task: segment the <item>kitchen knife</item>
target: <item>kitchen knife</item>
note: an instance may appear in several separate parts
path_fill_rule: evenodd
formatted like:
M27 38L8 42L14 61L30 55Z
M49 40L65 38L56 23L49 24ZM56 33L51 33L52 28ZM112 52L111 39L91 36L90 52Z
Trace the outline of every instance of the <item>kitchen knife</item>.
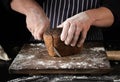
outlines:
M58 57L62 57L58 51L54 46L53 49L54 47L54 51Z

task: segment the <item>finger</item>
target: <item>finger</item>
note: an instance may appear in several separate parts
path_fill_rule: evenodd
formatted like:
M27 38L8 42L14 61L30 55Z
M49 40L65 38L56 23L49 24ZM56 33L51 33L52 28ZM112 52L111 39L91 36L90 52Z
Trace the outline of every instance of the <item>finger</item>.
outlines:
M34 31L34 37L37 41L38 40L37 36L38 32L37 33L38 29L39 28L35 28Z
M88 32L84 30L80 33L82 33L79 41L77 45L79 47L81 47L83 44L86 38L87 33Z
M63 28L63 23L59 25L58 24L57 28Z
M71 24L69 30L68 29L68 34L66 40L65 39L65 44L68 45L70 44L74 36L76 27L75 28L75 24Z
M37 35L36 36L38 40L42 40L43 32L44 31L39 28L37 32Z
M79 37L80 37L80 33L82 30L82 28L78 27L76 27L75 34L75 35L71 43L71 46L75 46L78 41Z
M42 27L36 27L34 33L35 39L37 40L41 39L39 37L40 28Z
M27 27L30 32L34 38L34 29L33 29L29 27Z
M64 22L63 29L60 37L62 41L65 41L68 34L67 35L70 25L70 23L68 22Z
M37 31L36 34L37 32L36 36L38 40L42 40L43 36L43 34L47 28L45 27L47 26L42 25L44 26L40 27L35 31Z
M36 31L32 30L31 33L34 38L35 38L34 33Z

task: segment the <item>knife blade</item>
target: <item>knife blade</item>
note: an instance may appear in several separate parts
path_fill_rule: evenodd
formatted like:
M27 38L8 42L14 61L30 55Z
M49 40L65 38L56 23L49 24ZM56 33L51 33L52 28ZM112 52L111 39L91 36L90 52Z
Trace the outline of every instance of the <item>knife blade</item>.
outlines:
M55 47L53 47L55 52L58 57L62 57L58 51Z

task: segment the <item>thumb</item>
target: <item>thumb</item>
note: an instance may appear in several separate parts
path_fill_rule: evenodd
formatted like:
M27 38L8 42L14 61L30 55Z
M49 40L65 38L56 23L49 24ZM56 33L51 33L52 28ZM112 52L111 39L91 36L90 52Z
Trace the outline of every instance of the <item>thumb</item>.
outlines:
M61 24L56 27L58 28L63 28L63 23L61 23Z

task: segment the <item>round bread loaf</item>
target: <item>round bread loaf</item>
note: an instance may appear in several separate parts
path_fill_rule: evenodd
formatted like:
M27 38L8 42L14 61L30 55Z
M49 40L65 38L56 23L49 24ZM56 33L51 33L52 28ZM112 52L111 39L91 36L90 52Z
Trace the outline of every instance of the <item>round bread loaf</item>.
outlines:
M54 29L48 29L43 35L43 37L45 44L46 47L49 55L52 56L57 56L55 50L54 52L54 48L57 50L62 57L67 56L74 55L80 53L80 52L82 48L83 47L76 47L78 46L73 47L69 45L65 45L63 41L60 40L60 35L62 31L62 29L60 28L56 28Z

